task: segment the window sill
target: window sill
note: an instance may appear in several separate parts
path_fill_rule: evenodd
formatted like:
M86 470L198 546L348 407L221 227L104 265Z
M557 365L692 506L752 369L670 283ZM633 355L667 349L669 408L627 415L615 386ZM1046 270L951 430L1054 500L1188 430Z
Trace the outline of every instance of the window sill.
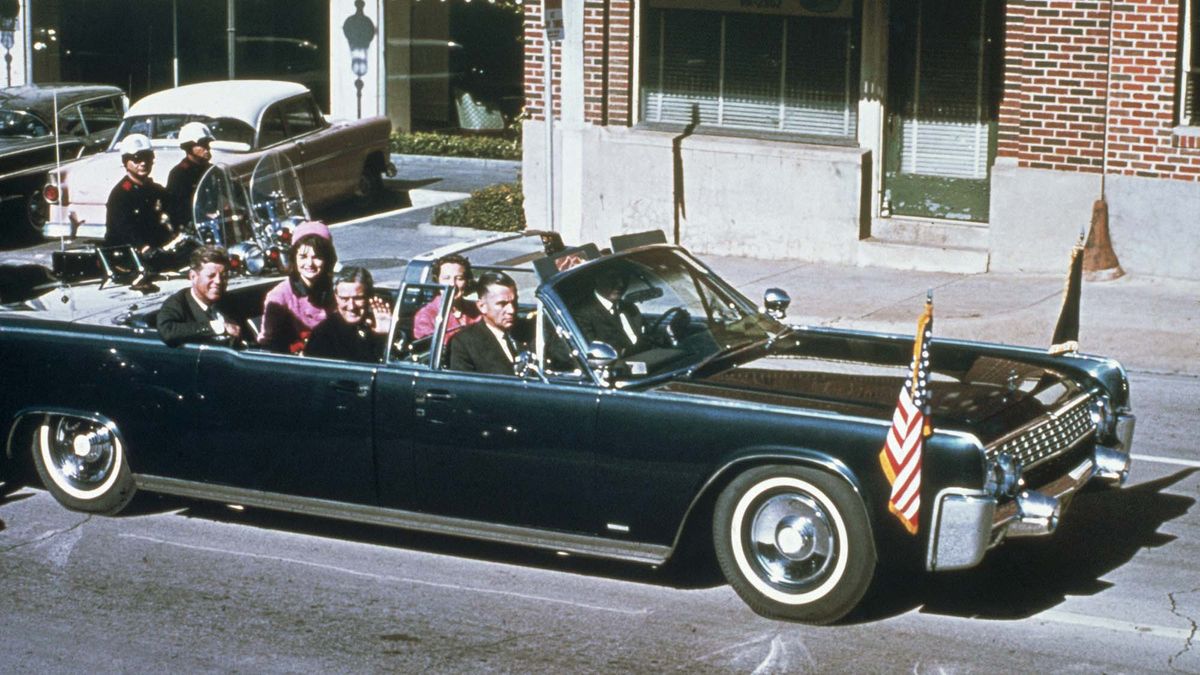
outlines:
M807 145L814 145L855 148L859 146L856 138L809 135L761 130L705 125L701 124L696 126L689 135L726 137L779 142L788 142ZM634 125L634 129L680 134L687 132L687 125L661 122L641 122Z
M1200 126L1182 126L1177 126L1172 129L1172 146L1176 148L1200 150Z

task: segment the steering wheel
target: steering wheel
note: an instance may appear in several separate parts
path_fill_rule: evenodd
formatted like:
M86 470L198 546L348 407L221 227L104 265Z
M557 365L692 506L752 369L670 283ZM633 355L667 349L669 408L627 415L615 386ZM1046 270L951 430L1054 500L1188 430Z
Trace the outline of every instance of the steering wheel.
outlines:
M681 338L690 321L690 313L682 306L676 306L669 309L661 315L650 328L649 334L657 337L661 334L664 342L673 347L678 346Z

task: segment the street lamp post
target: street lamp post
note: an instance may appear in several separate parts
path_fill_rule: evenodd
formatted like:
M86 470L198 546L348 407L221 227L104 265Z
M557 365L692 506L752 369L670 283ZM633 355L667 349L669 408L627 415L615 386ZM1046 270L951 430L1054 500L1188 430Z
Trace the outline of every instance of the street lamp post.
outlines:
M367 51L375 35L376 29L375 24L364 13L365 0L355 0L356 13L347 18L343 25L343 32L350 47L351 63L351 70L356 75L355 83L357 102L357 115L361 120L362 114L362 91L364 86L363 79L368 69L368 62Z
M4 58L6 66L7 86L12 87L11 65L12 57L11 51L15 43L15 34L20 7L19 0L0 0L0 44L6 49Z

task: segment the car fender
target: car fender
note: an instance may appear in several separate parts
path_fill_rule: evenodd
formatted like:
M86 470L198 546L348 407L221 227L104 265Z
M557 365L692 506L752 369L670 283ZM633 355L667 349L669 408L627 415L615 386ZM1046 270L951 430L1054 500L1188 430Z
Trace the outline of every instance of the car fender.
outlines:
M842 461L827 452L804 447L790 446L751 446L729 453L705 481L691 501L678 528L671 548L673 552L678 550L689 527L698 523L695 518L703 518L711 514L705 505L714 501L722 489L738 474L752 467L770 464L786 464L821 469L845 480L871 511L871 504L859 478L851 468Z
M35 405L23 408L14 414L10 422L5 447L5 457L10 460L14 459L14 450L13 446L17 433L23 422L32 417L51 415L60 415L71 416L90 420L105 426L111 431L128 453L128 446L117 424L107 416L97 411L57 406L39 406Z

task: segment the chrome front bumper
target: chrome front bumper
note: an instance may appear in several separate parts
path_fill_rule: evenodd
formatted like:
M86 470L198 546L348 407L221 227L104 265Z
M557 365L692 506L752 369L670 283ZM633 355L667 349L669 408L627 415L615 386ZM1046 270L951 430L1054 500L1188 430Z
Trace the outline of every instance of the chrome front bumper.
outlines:
M988 548L996 545L1008 537L1045 536L1056 530L1063 510L1076 492L1093 478L1114 485L1125 484L1130 466L1130 451L1136 418L1133 414L1123 413L1118 415L1115 431L1117 445L1096 445L1092 455L1061 477L1035 490L1025 490L1003 504L999 504L996 497L982 490L947 488L938 493L933 506L932 526L925 568L931 571L946 571L973 567L981 561Z

